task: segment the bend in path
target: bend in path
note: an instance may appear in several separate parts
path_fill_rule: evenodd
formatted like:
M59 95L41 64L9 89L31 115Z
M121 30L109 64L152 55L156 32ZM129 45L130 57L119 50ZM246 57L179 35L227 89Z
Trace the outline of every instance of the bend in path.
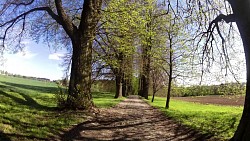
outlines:
M144 101L138 98L138 96L130 96L122 102L113 108L104 109L100 109L100 113L95 117L84 122L74 127L70 130L61 136L60 140L75 141L90 141L119 140L123 140L138 141L142 140L163 141L194 141L213 140L211 136L199 134L199 133L193 130L179 124L168 118L162 114L159 110L154 108L149 105Z

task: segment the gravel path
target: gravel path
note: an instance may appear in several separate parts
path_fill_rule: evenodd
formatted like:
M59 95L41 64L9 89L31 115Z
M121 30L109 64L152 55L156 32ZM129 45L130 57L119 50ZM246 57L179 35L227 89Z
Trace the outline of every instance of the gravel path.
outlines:
M150 106L144 101L138 98L138 96L131 96L113 108L104 109L100 109L100 112L96 116L91 118L85 122L78 125L74 127L65 133L61 136L60 140L71 141L92 141L119 140L123 140L138 141L142 140L144 141L148 140L153 141L196 141L213 140L211 136L199 134L199 133L177 123L163 115L160 111Z

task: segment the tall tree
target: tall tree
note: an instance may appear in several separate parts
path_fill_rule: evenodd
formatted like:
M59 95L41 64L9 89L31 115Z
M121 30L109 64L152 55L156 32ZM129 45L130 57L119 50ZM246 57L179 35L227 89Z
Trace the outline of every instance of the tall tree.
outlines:
M185 28L188 24L189 23L179 17L179 16L175 15L176 16L171 16L171 18L169 18L169 23L166 27L167 40L166 49L166 55L163 59L166 64L161 67L165 72L168 76L168 85L166 103L165 108L169 108L170 99L172 87L173 80L177 78L178 77L184 77L185 71L188 72L189 70L185 69L188 67L183 67L188 65L188 60L189 56L191 53L192 47L187 45L188 44L190 39L189 40L188 34L190 37L190 34L185 33Z
M145 27L142 28L139 36L141 45L140 47L141 51L140 50L141 55L140 68L141 68L139 78L139 87L138 94L146 99L148 99L149 90L150 78L151 65L152 53L153 46L155 45L157 38L156 36L160 30L158 30L159 26L156 19L160 16L165 14L159 9L161 8L158 4L156 0L149 0L145 1L142 1L141 4L142 4L144 8L141 12L143 19L141 24Z
M228 0L228 1L232 8L233 12L232 14L224 15L219 15L215 20L210 23L212 24L217 23L222 20L226 21L227 22L236 22L238 28L243 42L245 54L246 61L247 75L246 94L244 108L242 116L240 122L236 131L233 138L230 140L239 141L246 141L250 139L250 133L249 135L250 129L250 20L249 18L250 12L249 8L250 2L249 0L241 1L232 0Z
M32 28L37 29L37 34L42 33L41 31L45 31L45 37L53 38L54 35L62 40L63 38L67 38L71 41L72 53L72 61L70 79L67 100L65 104L65 108L78 109L88 109L92 108L93 104L91 93L91 86L92 44L95 37L95 33L97 25L101 15L102 0L93 0L71 1L66 1L62 2L61 0L48 1L44 0L40 1L36 0L24 1L10 0L6 1L0 1L1 7L0 13L1 17L0 24L1 31L2 47L5 48L5 43L8 38L8 34L15 29L21 29L16 31L15 31L20 43L23 36L27 31L32 31L29 33L34 33ZM47 23L42 21L43 25L38 22L45 18L49 22ZM53 35L50 31L55 31ZM52 25L53 29L49 29ZM31 36L35 36L34 34L30 34ZM29 23L30 20L34 23ZM16 28L19 26L21 28Z
M244 49L246 62L247 78L246 91L245 102L243 111L241 119L237 129L234 135L231 140L234 141L245 141L249 140L250 136L249 131L250 133L250 21L249 17L250 13L249 7L250 1L248 0L243 0L237 1L237 0L217 1L205 1L193 0L186 4L190 7L190 11L196 11L203 14L201 19L203 19L203 24L205 20L210 22L205 33L205 37L207 37L206 43L204 47L204 54L209 54L213 53L214 46L216 33L221 40L222 44L225 44L225 40L221 30L221 26L223 22L230 23L235 22L239 31L243 43ZM229 61L228 56L226 50L227 50L226 46L222 46L222 53L225 59L227 66ZM222 2L222 6L218 7L218 2ZM213 43L211 46L209 46L209 43ZM204 59L209 59L208 57L204 57ZM213 20L210 20L212 16ZM201 20L199 20L201 26ZM193 8L196 10L191 10ZM209 57L212 58L214 57Z
M115 98L122 96L127 96L131 91L132 87L131 77L133 74L133 55L135 51L134 43L134 39L136 31L135 31L138 24L138 12L136 7L138 6L136 2L133 2L129 0L122 0L118 1L114 0L110 0L108 6L104 10L103 17L101 20L102 24L100 27L96 41L99 45L96 49L96 51L99 55L101 59L105 62L106 65L110 66L115 76L116 84L116 91Z

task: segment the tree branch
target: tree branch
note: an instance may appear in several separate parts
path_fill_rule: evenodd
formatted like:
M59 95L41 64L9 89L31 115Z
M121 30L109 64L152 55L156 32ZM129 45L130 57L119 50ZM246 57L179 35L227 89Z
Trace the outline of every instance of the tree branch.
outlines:
M58 14L57 16L49 7L36 7L38 8L34 8L27 11L23 13L8 21L1 24L0 23L0 28L7 26L4 32L3 38L2 36L1 38L3 41L3 46L4 44L4 43L6 36L8 32L11 28L12 27L17 23L22 20L25 20L24 16L25 17L31 13L33 12L40 11L45 11L55 20L60 24L62 25L62 21L61 20L59 16L58 18ZM24 22L23 25L25 25Z
M76 26L72 23L70 19L66 14L62 6L62 1L60 0L55 0L55 3L58 15L61 19L61 24L66 32L72 40L74 33L74 28L76 28Z

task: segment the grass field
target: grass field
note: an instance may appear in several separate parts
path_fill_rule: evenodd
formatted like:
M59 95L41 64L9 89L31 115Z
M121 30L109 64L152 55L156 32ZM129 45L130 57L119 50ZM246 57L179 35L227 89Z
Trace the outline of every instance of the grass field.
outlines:
M75 125L84 121L86 117L85 113L81 111L73 112L75 111L57 111L56 108L57 103L56 102L55 95L58 91L57 85L55 83L32 80L27 79L4 76L0 76L0 140L8 141L9 140L19 141L22 140L44 140L50 138L52 138L57 135L65 129L67 129L74 125ZM114 94L110 93L93 93L94 102L97 107L109 107L115 105L123 99L113 99Z
M147 102L149 103L153 106L158 108L162 111L169 117L173 118L176 121L200 131L205 134L210 134L215 136L224 140L226 140L233 136L233 134L235 131L239 122L243 108L241 107L225 106L205 105L196 103L180 101L181 100L171 100L170 102L170 106L169 110L165 109L165 102L166 98L164 98L156 97L153 103L152 104L150 100Z

